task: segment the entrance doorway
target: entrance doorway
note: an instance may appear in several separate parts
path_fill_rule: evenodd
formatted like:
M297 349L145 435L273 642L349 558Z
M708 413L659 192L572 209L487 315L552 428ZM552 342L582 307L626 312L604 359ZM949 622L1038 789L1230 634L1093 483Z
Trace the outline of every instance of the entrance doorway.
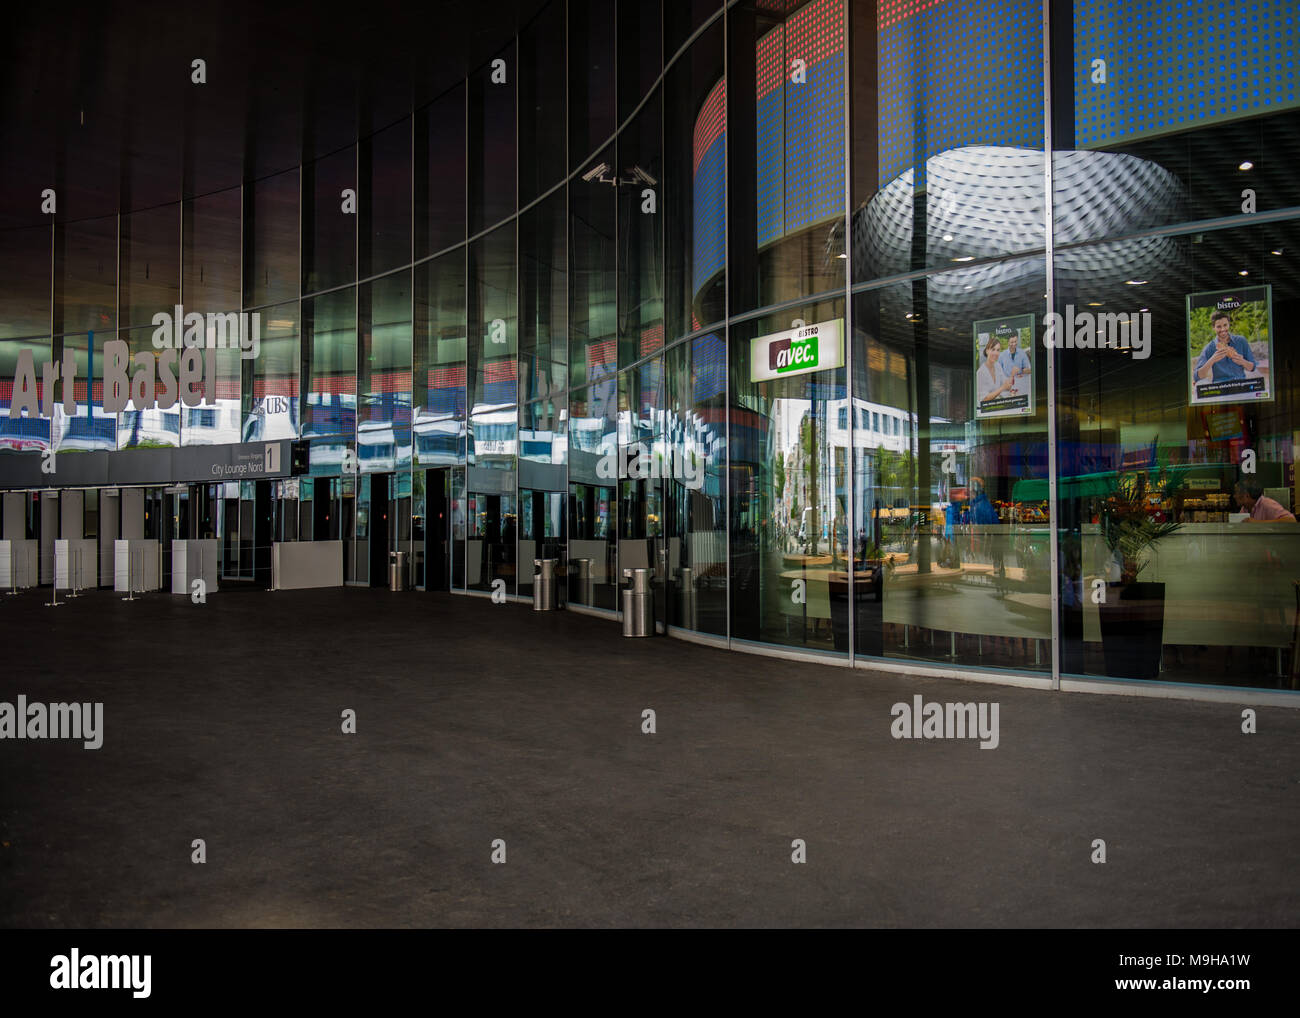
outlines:
M413 546L416 556L416 585L422 589L432 591L447 591L451 590L450 561L450 468L440 468L423 471L423 506L417 501L417 513L413 518Z

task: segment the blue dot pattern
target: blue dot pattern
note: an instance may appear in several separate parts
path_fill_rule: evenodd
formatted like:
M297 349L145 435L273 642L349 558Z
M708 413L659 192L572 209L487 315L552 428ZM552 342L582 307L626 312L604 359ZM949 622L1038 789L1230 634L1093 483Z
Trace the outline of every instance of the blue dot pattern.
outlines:
M1081 148L1110 146L1149 134L1183 130L1204 122L1254 115L1297 106L1296 70L1297 6L1280 0L1240 3L1208 1L1177 3L1136 0L1078 0L1075 17L1075 83L1076 145ZM1095 82L1097 60L1105 60L1105 83Z

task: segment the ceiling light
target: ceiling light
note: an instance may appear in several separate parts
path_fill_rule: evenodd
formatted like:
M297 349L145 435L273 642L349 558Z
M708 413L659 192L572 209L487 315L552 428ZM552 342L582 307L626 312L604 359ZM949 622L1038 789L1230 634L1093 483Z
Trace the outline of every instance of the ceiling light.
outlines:
M952 258L952 261L957 262L968 262L974 260L974 256L964 256L960 257Z
M1280 249L1272 249L1271 253L1279 256L1283 254L1283 249L1279 248Z
M1241 276L1248 276L1249 274L1248 270L1241 270L1237 273Z
M1146 285L1148 281L1146 280L1133 279L1126 281L1126 285Z
M950 242L954 240L954 236L949 233L943 234L943 240L946 242Z
M1253 163L1247 160L1242 162L1239 166L1239 170L1244 171L1248 171L1253 169Z
M1104 302L1089 302L1087 306L1094 307L1098 307L1103 306Z

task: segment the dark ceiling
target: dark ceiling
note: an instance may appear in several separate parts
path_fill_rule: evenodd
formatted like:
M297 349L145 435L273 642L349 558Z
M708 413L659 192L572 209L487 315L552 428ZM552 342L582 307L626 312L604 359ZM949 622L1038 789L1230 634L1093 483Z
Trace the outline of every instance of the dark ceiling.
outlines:
M366 0L337 13L322 5L184 0L101 3L29 4L7 9L0 91L0 228L49 223L40 210L40 190L55 188L60 220L82 219L155 206L271 174L345 145L403 117L482 64L544 5L544 0L401 3L390 0ZM191 61L206 60L207 84L191 83Z

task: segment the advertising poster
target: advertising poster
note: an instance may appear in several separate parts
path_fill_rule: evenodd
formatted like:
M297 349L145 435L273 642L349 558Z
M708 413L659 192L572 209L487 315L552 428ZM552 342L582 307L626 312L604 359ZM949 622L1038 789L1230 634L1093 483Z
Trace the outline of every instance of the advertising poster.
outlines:
M1027 314L973 322L974 360L975 418L982 419L1034 414L1034 315Z
M1220 291L1196 293L1187 296L1189 405L1273 400L1272 367L1271 286L1265 285Z

